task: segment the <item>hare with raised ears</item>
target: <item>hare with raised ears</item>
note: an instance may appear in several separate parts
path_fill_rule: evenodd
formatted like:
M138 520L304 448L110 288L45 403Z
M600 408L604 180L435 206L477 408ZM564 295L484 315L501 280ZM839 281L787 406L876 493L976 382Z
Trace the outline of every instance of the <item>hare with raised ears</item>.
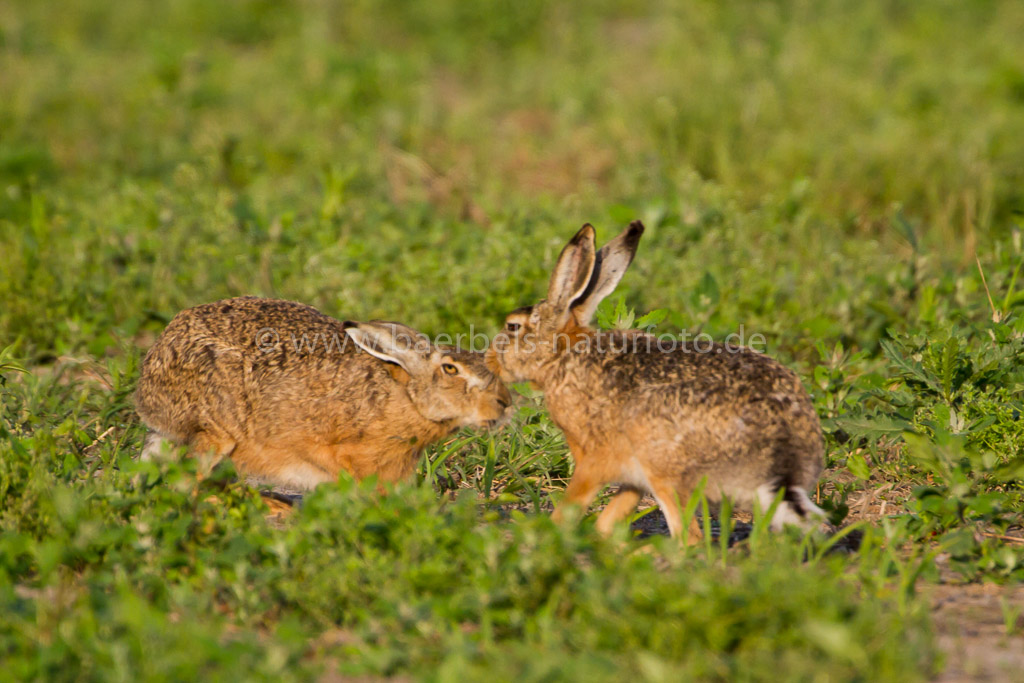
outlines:
M393 322L339 322L304 304L245 296L203 305L178 313L144 359L135 399L138 413L150 430L143 456L159 452L165 442L187 446L193 454L205 457L204 469L229 456L243 474L266 482L304 489L335 480L342 469L359 478L375 474L383 481L397 481L411 473L424 447L463 426L495 427L509 418L511 399L508 389L484 364L483 354L432 345L425 335Z
M772 519L773 528L824 516L808 497L823 467L823 439L819 420L798 376L775 360L746 348L719 344L695 345L661 339L637 330L600 332L588 327L599 302L614 289L632 260L644 227L638 220L595 253L595 232L586 224L562 250L550 280L547 299L508 314L503 332L495 337L488 352L488 363L506 382L531 381L543 391L552 420L563 430L576 467L556 516L560 518L567 503L587 507L605 484L616 483L621 487L597 520L598 530L606 534L635 508L644 492L653 494L665 516L672 536L681 537L681 510L700 481L706 476L706 495L713 504L724 495L748 509L758 502L766 511L781 487L785 494ZM686 539L694 543L701 531L692 521Z

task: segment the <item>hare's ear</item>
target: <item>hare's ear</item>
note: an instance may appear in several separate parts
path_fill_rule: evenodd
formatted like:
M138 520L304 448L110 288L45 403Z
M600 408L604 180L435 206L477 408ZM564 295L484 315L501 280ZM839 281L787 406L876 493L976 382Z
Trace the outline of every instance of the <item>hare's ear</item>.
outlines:
M640 239L645 229L640 220L635 220L624 231L604 245L596 255L592 275L586 288L572 303L572 310L579 324L585 326L589 324L600 302L615 289L634 257Z
M347 335L364 351L382 360L397 364L412 375L420 374L429 371L429 364L427 360L433 349L429 340L425 335L398 323L383 321L360 322L344 321L343 328Z
M548 289L547 302L557 310L567 314L570 306L586 289L591 277L595 261L595 229L589 224L585 224L562 250L552 274Z

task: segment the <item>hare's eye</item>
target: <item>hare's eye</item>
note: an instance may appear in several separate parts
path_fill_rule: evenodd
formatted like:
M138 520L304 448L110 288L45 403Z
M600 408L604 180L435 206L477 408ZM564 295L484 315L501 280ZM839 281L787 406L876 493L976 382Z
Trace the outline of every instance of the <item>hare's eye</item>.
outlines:
M521 323L511 322L507 322L505 327L508 332L514 333L519 331L521 327Z
M444 363L441 367L444 373L448 375L454 375L458 374L458 368L454 364L448 363Z

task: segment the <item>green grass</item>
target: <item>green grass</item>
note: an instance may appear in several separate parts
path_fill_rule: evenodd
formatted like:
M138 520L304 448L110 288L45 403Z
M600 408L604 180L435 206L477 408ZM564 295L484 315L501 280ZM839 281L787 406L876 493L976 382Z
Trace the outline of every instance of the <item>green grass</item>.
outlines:
M941 581L1024 582L1024 337L1021 217L1024 212L1024 10L1016 3L590 3L575 7L528 1L489 7L457 2L107 2L71 0L59 8L21 0L0 7L0 656L9 675L24 680L306 679L320 672L436 680L702 679L903 680L926 679L945 665L921 586ZM252 293L305 301L339 318L396 318L430 333L494 332L506 312L542 296L554 257L580 224L593 221L604 240L637 216L648 226L635 263L599 318L608 324L657 309L660 331L764 334L768 351L802 375L827 429L828 465L818 496L836 522L859 524L865 539L857 553L825 553L824 539L759 534L726 549L717 541L683 553L667 540L600 540L587 519L577 531L553 526L545 512L571 472L564 441L532 393L508 430L493 436L465 433L431 448L415 479L384 498L347 480L318 490L284 527L266 522L258 497L224 472L196 493L191 462L160 466L135 462L143 431L130 404L140 356L178 309L223 297Z

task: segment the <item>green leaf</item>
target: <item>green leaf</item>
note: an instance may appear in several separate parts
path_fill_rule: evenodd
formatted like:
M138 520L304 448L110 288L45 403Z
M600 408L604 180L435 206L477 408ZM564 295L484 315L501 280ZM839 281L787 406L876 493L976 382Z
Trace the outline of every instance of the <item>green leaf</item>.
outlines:
M973 434L984 430L996 423L998 418L994 415L986 415L971 422L959 433L964 434Z
M871 470L867 463L866 459L861 454L851 454L847 459L846 465L848 470L855 476L863 480L868 480L871 476Z
M0 374L7 372L13 372L28 373L28 371L20 361L16 360L13 356L13 351L18 342L15 342L0 350Z
M665 320L668 314L667 309L655 309L642 316L636 321L635 326L642 329L655 327Z
M926 370L921 364L905 357L895 343L889 340L880 340L880 345L883 351L893 365L897 367L905 377L909 377L925 384L937 393L941 393L941 389L934 375Z
M863 416L859 417L839 417L834 419L834 424L852 436L874 436L890 434L899 434L913 430L911 423L899 418L883 416Z
M951 401L954 388L954 380L957 369L957 362L959 355L959 338L951 336L943 345L940 368L940 376L943 396L947 402Z
M627 307L623 296L619 296L616 302L614 315L615 317L612 326L615 329L623 330L632 328L635 316L635 312Z

